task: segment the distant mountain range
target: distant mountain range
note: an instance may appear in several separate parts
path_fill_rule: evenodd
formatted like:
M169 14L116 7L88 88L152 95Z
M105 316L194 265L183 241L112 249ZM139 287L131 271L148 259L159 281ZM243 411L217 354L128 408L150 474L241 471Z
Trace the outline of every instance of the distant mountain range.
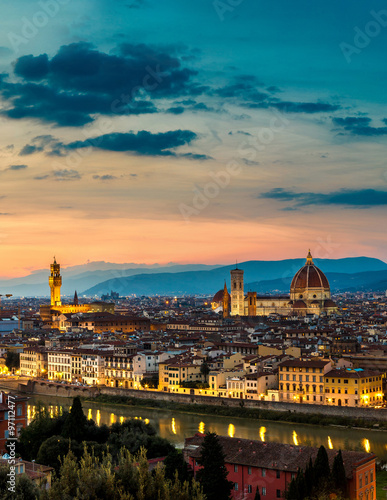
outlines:
M173 274L166 272L147 275L141 273L127 277L114 278L96 285L88 289L84 293L91 296L98 296L110 290L114 290L123 295L146 295L213 294L223 286L225 279L229 288L230 281L230 270L236 266L230 265L209 270L177 272ZM332 291L364 289L370 286L372 290L381 290L385 288L382 280L387 277L387 264L381 260L364 257L357 258L331 259L315 259L315 264L326 273L331 282ZM289 292L291 280L295 273L305 263L305 259L290 259L279 261L250 261L241 263L237 266L244 270L245 290L255 290L261 293L280 293Z
M94 296L98 297L113 290L123 296L135 294L144 295L214 294L223 287L225 279L230 286L230 270L236 266L204 265L200 264L182 265L171 263L165 266L137 264L118 264L102 262L92 262L84 265L69 267L62 270L63 280L62 295L72 295L76 289L80 295ZM337 259L314 259L315 263L326 275L330 283L332 291L349 291L364 290L377 291L387 289L387 264L381 260L365 257ZM239 268L244 270L245 290L251 290L260 293L288 293L292 277L305 262L305 258L276 261L249 261L238 264ZM6 280L0 280L0 293L11 293L17 296L49 296L48 278L49 270L39 270L25 277Z
M129 264L118 264L101 261L102 262L91 262L87 264L69 267L61 269L62 279L63 284L61 290L63 295L73 295L75 290L81 291L93 287L99 283L114 279L119 279L141 273L141 274L164 273L164 272L173 273L185 271L193 271L210 270L221 266L215 265L194 264L182 265L172 263L162 266L158 264L149 265L128 263ZM50 292L48 284L49 269L35 271L29 275L24 277L4 280L0 280L0 294L10 293L16 296L49 296Z

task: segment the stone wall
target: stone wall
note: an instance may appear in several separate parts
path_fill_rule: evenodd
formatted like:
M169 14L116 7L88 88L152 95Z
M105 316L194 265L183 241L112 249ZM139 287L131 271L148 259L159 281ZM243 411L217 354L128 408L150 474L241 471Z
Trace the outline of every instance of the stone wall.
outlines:
M59 384L34 381L30 380L27 384L19 384L18 391L30 394L37 394L71 398L77 396L93 398L100 394L110 396L130 397L140 399L144 399L160 401L170 401L185 404L201 404L218 406L239 407L242 405L246 408L250 408L308 414L319 414L323 416L333 416L355 418L361 418L374 420L387 421L387 409L357 408L314 405L294 403L277 402L244 400L220 398L208 396L193 396L186 394L173 394L166 392L155 391L151 390L145 391L141 390L101 387L76 387Z

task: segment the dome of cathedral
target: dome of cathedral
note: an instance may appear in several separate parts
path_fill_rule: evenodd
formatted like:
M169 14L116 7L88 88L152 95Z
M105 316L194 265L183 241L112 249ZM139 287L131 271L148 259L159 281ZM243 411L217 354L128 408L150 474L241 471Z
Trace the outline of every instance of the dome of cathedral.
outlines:
M329 283L324 273L320 269L316 267L313 261L311 253L309 252L307 258L306 264L296 273L292 281L291 286L291 291L302 289L315 288L329 289Z
M224 290L222 289L215 294L211 302L220 303L223 301Z

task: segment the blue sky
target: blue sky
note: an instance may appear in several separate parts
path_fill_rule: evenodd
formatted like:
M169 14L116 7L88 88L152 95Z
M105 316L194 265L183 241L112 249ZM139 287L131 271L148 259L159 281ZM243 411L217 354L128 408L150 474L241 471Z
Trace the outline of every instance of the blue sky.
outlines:
M387 30L387 9L383 1L310 1L197 0L193 2L134 0L111 2L104 0L17 0L2 6L0 28L0 123L3 132L0 147L0 240L3 266L0 275L15 275L43 265L53 252L61 253L63 265L95 260L162 262L227 262L236 260L299 257L310 247L322 257L366 255L387 259L384 225L387 202L387 172L386 161L387 113L385 101Z

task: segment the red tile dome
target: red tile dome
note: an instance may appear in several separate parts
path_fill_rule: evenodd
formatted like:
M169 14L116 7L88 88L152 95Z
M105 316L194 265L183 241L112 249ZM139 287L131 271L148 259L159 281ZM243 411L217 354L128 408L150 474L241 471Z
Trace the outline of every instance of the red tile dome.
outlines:
M329 289L329 283L324 273L320 269L316 267L313 260L311 255L309 251L307 258L306 264L297 272L292 281L291 286L291 291L302 289L313 288L318 288Z

